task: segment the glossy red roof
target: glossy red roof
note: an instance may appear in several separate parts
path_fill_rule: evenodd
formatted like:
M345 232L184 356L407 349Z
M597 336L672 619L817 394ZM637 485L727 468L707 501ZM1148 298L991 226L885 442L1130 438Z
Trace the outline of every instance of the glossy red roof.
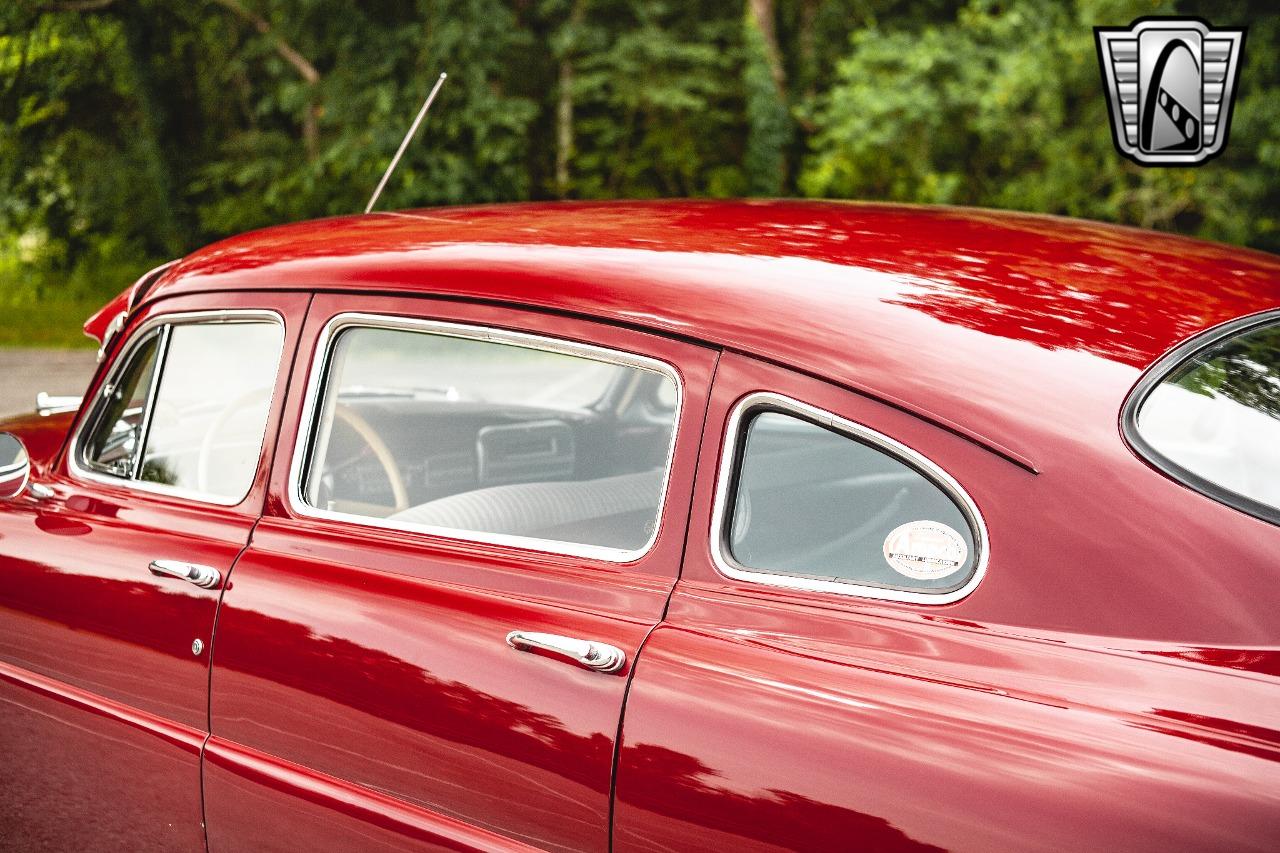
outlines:
M355 216L283 226L239 236L198 251L164 274L154 295L224 289L335 288L469 297L587 315L693 338L765 357L874 394L1035 461L1038 425L1060 434L1062 419L1101 417L1113 424L1121 402L1141 369L1186 336L1238 316L1280 306L1280 257L1152 232L1076 220L993 211L830 202L667 201L502 205Z

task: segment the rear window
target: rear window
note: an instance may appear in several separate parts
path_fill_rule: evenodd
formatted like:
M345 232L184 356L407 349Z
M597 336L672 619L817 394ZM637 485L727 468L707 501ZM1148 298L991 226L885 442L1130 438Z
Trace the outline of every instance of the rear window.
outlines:
M1211 342L1193 345L1190 352L1176 352L1170 357L1171 369L1156 371L1134 397L1126 424L1130 439L1145 456L1172 476L1227 505L1280 524L1280 317L1274 316L1237 323L1218 333Z

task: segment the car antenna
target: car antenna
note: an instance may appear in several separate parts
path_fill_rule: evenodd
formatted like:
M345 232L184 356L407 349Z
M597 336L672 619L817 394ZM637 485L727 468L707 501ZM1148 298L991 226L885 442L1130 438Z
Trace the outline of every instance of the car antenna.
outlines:
M420 126L448 74L442 72L431 90L418 114L410 127L377 186L364 211L367 214L371 212L408 145Z

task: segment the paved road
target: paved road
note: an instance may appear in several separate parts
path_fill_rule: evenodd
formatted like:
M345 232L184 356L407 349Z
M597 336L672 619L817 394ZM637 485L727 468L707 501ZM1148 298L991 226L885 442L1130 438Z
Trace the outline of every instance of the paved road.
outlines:
M91 350L0 349L0 417L33 411L36 394L41 390L57 395L82 395L95 367L95 352Z

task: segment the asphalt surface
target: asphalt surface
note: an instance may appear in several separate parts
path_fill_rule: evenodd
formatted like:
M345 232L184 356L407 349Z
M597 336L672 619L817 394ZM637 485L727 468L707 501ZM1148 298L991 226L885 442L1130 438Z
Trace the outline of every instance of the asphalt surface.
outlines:
M95 368L95 351L86 350L0 349L0 417L33 412L37 392L45 391L55 395L82 396Z

